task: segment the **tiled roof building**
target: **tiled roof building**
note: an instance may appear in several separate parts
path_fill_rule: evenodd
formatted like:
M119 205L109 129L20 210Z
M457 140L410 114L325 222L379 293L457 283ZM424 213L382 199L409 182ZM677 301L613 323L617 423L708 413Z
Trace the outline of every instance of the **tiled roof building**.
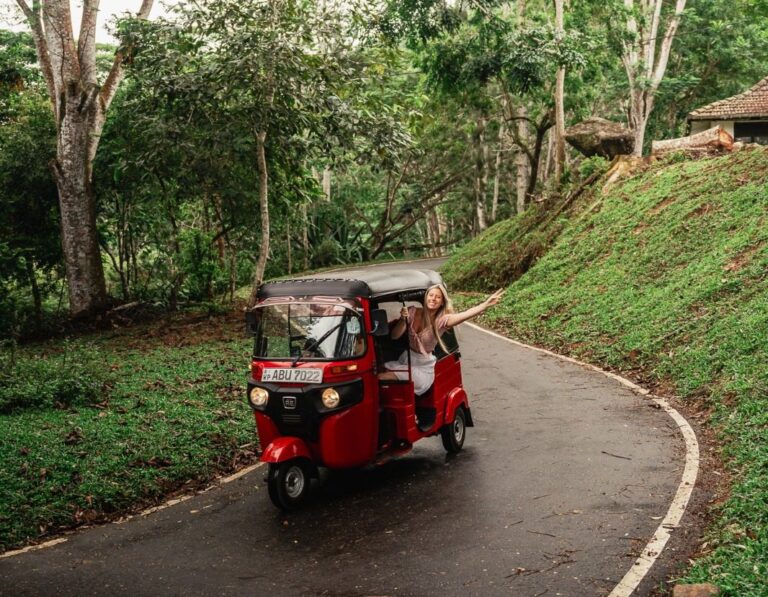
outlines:
M717 101L693 111L688 115L688 120L691 125L691 133L694 134L715 126L721 126L733 136L736 141L761 143L768 144L768 76L747 91L729 98Z

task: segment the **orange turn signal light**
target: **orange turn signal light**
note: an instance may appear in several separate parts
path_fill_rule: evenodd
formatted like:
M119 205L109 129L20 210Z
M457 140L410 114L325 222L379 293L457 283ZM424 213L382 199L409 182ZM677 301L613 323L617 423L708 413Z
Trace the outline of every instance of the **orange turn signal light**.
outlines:
M339 374L347 372L352 372L358 369L358 364L349 364L347 365L342 365L334 366L330 368L330 373L335 374Z

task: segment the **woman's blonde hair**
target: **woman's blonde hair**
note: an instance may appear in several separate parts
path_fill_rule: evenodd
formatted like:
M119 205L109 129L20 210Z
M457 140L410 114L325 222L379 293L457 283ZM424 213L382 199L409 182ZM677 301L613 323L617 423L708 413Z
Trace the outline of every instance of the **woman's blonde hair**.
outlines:
M423 303L423 313L427 314L427 318L432 329L435 337L445 353L449 353L449 350L444 343L437 323L442 316L448 314L453 313L454 309L451 301L448 295L447 290L443 284L437 284L430 287L425 291ZM440 290L443 300L441 307L431 316L426 306L426 299L429 293L433 289Z

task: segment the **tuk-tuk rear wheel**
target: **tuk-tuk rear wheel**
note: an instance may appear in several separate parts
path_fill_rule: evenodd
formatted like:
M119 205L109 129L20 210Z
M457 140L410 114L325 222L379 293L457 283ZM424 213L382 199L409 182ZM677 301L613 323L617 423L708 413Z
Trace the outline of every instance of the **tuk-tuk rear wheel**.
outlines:
M285 510L291 510L297 508L305 502L310 490L311 476L310 464L305 459L294 459L270 465L268 475L268 490L271 501L279 508Z
M463 406L459 406L456 410L453 422L445 425L441 428L441 437L443 445L448 453L457 453L462 449L466 434L466 417Z

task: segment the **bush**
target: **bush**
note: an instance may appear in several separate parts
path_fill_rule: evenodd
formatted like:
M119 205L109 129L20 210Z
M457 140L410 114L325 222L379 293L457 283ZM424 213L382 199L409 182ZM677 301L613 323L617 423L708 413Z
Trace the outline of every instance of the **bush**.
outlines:
M91 406L104 400L109 386L109 375L104 369L104 365L97 360L97 353L89 351L80 351L76 353L66 350L60 356L22 357L17 354L15 346L11 345L0 353L0 413L6 414L30 409L69 408L80 406Z
M600 156L594 156L583 159L578 167L580 176L583 181L596 172L605 171L609 165L609 161Z

